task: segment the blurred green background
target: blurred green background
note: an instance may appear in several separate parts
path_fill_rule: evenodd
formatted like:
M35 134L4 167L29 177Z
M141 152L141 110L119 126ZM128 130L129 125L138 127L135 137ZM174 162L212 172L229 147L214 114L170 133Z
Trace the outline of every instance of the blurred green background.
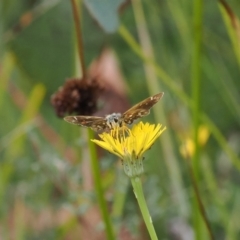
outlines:
M203 219L200 213L194 188L195 182L215 239L240 240L240 193L239 189L240 177L240 161L239 157L240 135L240 97L239 93L240 83L240 0L230 0L226 2L174 0L164 1L151 0L141 2L137 0L124 2L120 0L104 1L88 0L79 4L86 67L99 57L105 48L111 49L126 88L124 94L132 105L151 95L161 92L165 93L164 97L153 109L152 113L142 121L159 122L168 128L147 154L144 163L145 173L142 179L147 202L157 234L160 239L211 239ZM96 197L90 168L86 131L65 122L56 116L53 108L50 103L50 98L68 78L78 76L76 40L71 1L55 0L0 0L0 119L0 239L107 239L104 233L103 224ZM120 160L103 151L98 155L101 172L101 181L117 239L149 239L135 198L127 178L122 172Z

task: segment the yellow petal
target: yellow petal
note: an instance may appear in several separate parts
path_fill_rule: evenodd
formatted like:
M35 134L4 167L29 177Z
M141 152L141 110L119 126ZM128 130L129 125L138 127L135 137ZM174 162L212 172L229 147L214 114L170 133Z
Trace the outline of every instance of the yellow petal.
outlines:
M91 140L103 148L112 153L123 159L129 159L129 157L134 158L132 159L137 159L141 158L144 152L149 149L156 140L166 128L161 129L162 125L158 124L157 125L153 124L145 123L145 124L141 122L135 125L134 125L132 129L127 128L123 132L123 134L117 134L122 129L117 129L113 130L109 133L104 133L99 135L102 140Z

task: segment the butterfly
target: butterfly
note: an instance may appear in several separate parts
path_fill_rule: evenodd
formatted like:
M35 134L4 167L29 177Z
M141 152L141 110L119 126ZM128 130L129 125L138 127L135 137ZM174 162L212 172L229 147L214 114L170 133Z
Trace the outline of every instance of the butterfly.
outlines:
M150 109L163 97L164 94L165 93L161 92L157 94L147 98L144 100L135 105L122 114L120 113L114 113L104 116L106 117L90 116L67 116L63 119L69 123L86 127L90 128L95 131L105 131L113 129L116 127L121 127L125 124L129 125L133 123L136 119L146 116L150 113Z

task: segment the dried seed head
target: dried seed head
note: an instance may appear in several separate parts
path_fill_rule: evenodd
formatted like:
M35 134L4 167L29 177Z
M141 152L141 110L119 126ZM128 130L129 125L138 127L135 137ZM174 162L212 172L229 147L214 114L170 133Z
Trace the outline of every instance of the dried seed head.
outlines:
M97 109L97 99L99 95L103 88L99 83L96 78L92 79L80 79L74 78L66 81L64 85L51 97L51 103L55 109L56 114L60 117L65 117L63 116L71 114L84 115L92 115Z

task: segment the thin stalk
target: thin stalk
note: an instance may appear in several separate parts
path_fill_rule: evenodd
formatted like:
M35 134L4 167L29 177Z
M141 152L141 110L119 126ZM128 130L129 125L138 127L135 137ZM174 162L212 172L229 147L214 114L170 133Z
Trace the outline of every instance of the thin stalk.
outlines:
M240 67L240 46L239 42L240 36L239 30L240 28L240 24L239 20L235 14L225 0L219 0L220 4L219 5L222 15L224 21L226 25L226 28L228 32L230 39L232 43L233 51L234 49L234 54L236 55L237 61Z
M202 208L201 202L198 198L198 191L196 192L197 183L199 182L199 173L200 175L199 162L200 157L199 154L199 147L198 134L200 114L200 110L201 74L201 58L202 36L202 26L203 4L203 0L195 0L194 3L193 36L192 69L192 93L193 105L192 109L193 123L193 140L195 144L195 149L192 162L188 164L192 164L192 167L190 167L191 172L190 173L193 185L197 198L193 198L192 212L194 221L195 235L197 240L202 240L202 227L201 214L203 217L205 223L206 221L205 215L201 212Z
M188 209L186 197L183 190L184 186L177 159L174 153L173 144L171 139L170 132L166 131L165 133L164 142L159 137L159 142L162 148L166 165L169 172L169 176L171 183L172 191L175 192L177 197L174 200L179 203L179 211L182 216L188 216ZM149 58L155 60L154 52L151 41L150 36L148 29L146 20L143 9L142 2L139 0L132 0L132 4L138 33L139 39L143 53ZM149 91L153 96L156 92L160 92L161 87L157 76L153 66L150 63L144 62L144 68ZM157 122L166 122L166 120L163 108L160 104L159 107L153 109L154 116Z
M121 36L126 42L133 51L145 62L152 66L156 74L167 87L184 103L191 108L193 103L191 98L188 97L179 87L173 80L164 70L164 69L159 66L154 59L151 58L147 56L144 53L141 47L136 41L128 30L122 25L121 25L118 30Z
M187 161L188 168L191 180L191 184L192 183L198 207L199 210L203 220L205 224L209 234L211 240L214 240L214 237L212 232L210 223L207 217L207 215L202 201L198 186L198 184L195 177L193 168L192 167L190 160L190 158L188 158Z
M195 175L197 181L198 181L199 165L199 152L198 135L199 123L200 103L201 81L201 58L202 36L202 23L203 5L202 0L195 0L194 13L194 38L193 42L192 73L192 91L193 107L192 109L193 119L194 137L193 137L195 145L195 153L193 159L193 168Z
M218 181L214 174L211 163L211 159L206 155L208 154L204 154L201 158L201 163L200 163L203 169L202 171L203 175L203 184L207 190L208 192L206 195L211 198L212 201L214 206L218 209L220 221L220 224L224 227L225 235L225 239L228 240L237 240L237 236L238 228L236 225L231 227L229 227L233 218L231 218L229 210L227 209L227 205L224 198L222 196L220 188L219 190ZM234 211L236 210L235 208Z
M5 97L5 93L6 95L8 91L7 89L11 74L14 68L14 59L13 54L12 54L8 52L4 54L1 59L1 63L0 80L0 108L2 108L4 103Z
M102 216L105 225L105 229L106 235L108 240L114 240L115 238L113 229L110 218L108 208L107 210L107 205L104 196L104 192L102 188L101 181L101 176L99 167L99 163L97 157L96 148L93 142L90 140L94 138L94 136L92 130L88 129L88 143L90 152L91 160L91 165L92 173L94 181L95 191L96 192L98 201Z
M143 192L142 185L139 177L133 177L135 178L131 178L131 181L135 195L139 205L143 218L147 228L150 236L152 240L157 240L158 238L155 231L150 214L147 206Z
M86 70L85 66L84 57L83 47L82 34L80 20L79 13L79 9L78 11L76 0L71 0L71 3L74 20L75 26L76 35L78 50L78 54L81 67L82 72L82 76L84 80L86 75Z

